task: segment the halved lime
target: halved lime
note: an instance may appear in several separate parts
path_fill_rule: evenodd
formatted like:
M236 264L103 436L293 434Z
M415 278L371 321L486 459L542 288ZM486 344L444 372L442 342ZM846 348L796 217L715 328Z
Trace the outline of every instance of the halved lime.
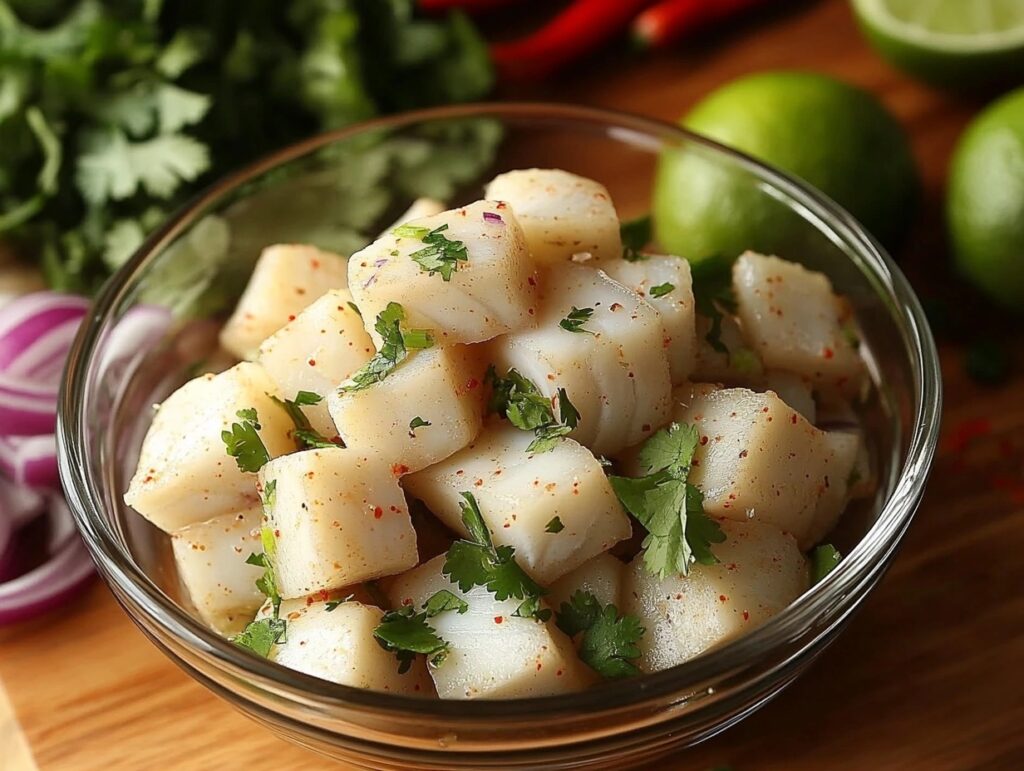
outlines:
M863 30L878 51L896 66L935 85L958 88L992 85L1014 85L1024 82L1024 0L852 0L853 7Z

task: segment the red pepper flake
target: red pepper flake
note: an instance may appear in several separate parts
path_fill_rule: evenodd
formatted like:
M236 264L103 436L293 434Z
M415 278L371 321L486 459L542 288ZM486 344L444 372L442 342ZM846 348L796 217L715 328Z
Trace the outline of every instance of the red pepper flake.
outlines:
M281 532L279 529L275 529L274 531L275 537L279 538L281 536Z
M536 281L535 277L531 275L531 276L528 277L528 284L531 286L536 286Z
M373 513L375 519L380 519L383 515L383 509L379 506L375 506Z
M543 670L542 669L542 664L541 662L537 662L536 666L536 670L539 671Z
M791 417L791 423L795 425L796 425L798 421L798 417L796 413L794 413Z
M720 603L721 602L725 603L728 599L729 598L725 595L723 594L719 596Z
M649 432L651 429L651 425L647 423L646 423L642 425L642 431L645 432Z
M314 258L313 258L310 263L312 268L315 269L319 269L321 265L320 261L318 259Z
M744 610L742 613L743 619L745 621L749 621L749 619L750 615L748 611Z
M393 476L398 477L403 475L409 472L409 468L406 464L398 463L394 463L391 468Z
M294 314L289 314L288 317L288 322L293 321L296 319L296 315Z
M710 438L706 435L702 435L700 439L700 445L703 446L707 444Z
M739 453L739 458L746 458L748 455L748 451L745 449Z
M494 623L499 624L503 623L503 617L499 615L494 617Z
M989 435L992 431L991 421L987 418L979 418L963 421L956 426L947 440L947 447L952 453L962 453L974 439Z
M615 302L610 306L610 310L614 312L622 309L623 307L620 303L616 302Z
M470 391L478 387L480 384L479 380L475 378L471 378L466 382L465 387L466 391Z
M316 366L316 360L311 358L308 361L309 366Z
M834 351L831 347L827 347L823 349L823 357L828 360L834 358Z

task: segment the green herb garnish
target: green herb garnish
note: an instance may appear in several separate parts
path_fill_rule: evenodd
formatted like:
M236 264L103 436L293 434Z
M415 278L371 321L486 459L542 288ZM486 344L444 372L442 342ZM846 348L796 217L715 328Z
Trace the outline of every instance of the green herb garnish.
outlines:
M649 290L649 295L654 298L659 298L667 295L675 289L675 285L668 282L652 286Z
M414 350L430 348L433 344L432 336L425 330L402 330L402 323L405 319L405 311L399 303L391 302L378 314L375 324L375 329L380 336L382 341L380 348L371 360L350 377L348 381L339 387L339 393L362 390L385 379L408 355L409 350Z
M433 424L429 421L425 421L421 416L416 416L409 422L409 433L410 437L415 437L415 429L422 427L428 427Z
M267 617L250 622L241 633L231 638L231 642L240 647L247 649L260 656L266 658L270 653L274 645L284 643L286 636L286 620L275 617Z
M557 612L556 623L561 630L571 637L581 634L579 654L582 661L605 678L619 678L639 675L640 671L632 661L640 657L641 652L637 644L645 632L638 617L631 615L620 615L618 609L612 604L603 606L591 592L577 591L572 596L569 602L563 603Z
M564 529L564 525L558 516L554 516L546 525L545 532L555 534L559 533Z
M646 215L620 224L620 234L623 247L622 258L627 261L634 262L648 259L641 252L652 239L652 221L650 216Z
M248 408L237 411L236 415L242 422L232 423L230 430L222 430L221 437L225 445L227 454L235 458L237 466L242 472L255 473L270 460L270 455L258 432L262 428L255 408Z
M433 229L411 225L403 225L392 230L393 234L399 237L415 238L420 240L427 246L409 255L429 276L437 273L441 275L443 281L450 281L453 273L457 271L459 262L468 260L468 254L465 242L449 239L442 233L448 229L448 224L443 224Z
M441 666L448 653L449 646L427 621L443 612L454 611L462 614L468 611L468 604L449 590L439 590L423 604L423 611L417 612L413 606L404 606L396 610L386 612L373 633L381 646L386 650L395 652L399 662L399 674L404 674L411 666L417 654L425 654L433 667Z
M547 621L552 612L540 606L539 599L547 591L539 585L519 566L514 557L515 549L510 546L494 546L488 529L473 493L461 492L464 500L461 504L462 520L469 533L469 539L456 540L448 550L442 572L464 592L478 586L483 586L499 601L517 599L522 601L513 615Z
M816 547L811 554L811 586L815 585L828 575L839 563L842 557L839 551L831 544L824 544Z
M569 332L578 333L595 334L591 331L583 328L583 326L593 315L594 309L589 307L580 309L573 305L567 317L563 319L559 322L559 326Z
M523 430L535 432L536 438L527 448L527 452L540 453L552 450L558 442L578 426L580 415L570 400L564 388L558 388L556 396L560 416L556 419L551 401L541 393L534 383L513 368L509 369L504 377L498 377L492 365L487 371L484 380L493 386L488 409L504 416L515 426Z
M294 400L281 399L273 395L268 394L273 401L284 409L291 419L295 427L293 434L299 449L331 448L344 447L340 440L336 441L329 440L313 428L300 407L319 404L324 397L312 392L306 391L299 391Z
M720 255L715 255L691 264L692 285L696 312L710 319L711 327L704 337L717 353L728 354L729 350L721 340L723 313L736 313L736 301L732 285L732 262Z
M350 594L345 597L340 599L328 601L325 604L325 612L333 612L336 608L345 603L352 601L355 595L354 594Z
M670 574L687 574L691 562L714 564L717 560L711 550L711 544L725 541L725 536L716 522L703 514L703 494L686 480L699 439L697 430L691 426L673 424L649 437L640 452L639 461L648 474L638 478L610 476L609 480L621 503L649 532L642 544L645 566L649 572L663 578Z

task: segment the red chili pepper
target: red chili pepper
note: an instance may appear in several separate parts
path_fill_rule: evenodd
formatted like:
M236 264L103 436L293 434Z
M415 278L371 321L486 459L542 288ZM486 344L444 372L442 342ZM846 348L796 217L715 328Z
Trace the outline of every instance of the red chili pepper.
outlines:
M642 47L660 47L672 43L685 36L709 25L726 19L742 11L760 4L764 4L768 0L664 0L635 17L632 26L632 36Z
M514 2L518 2L522 0L418 0L418 7L426 13L441 13L453 10L460 10L472 14L484 12Z
M516 41L491 46L492 56L500 74L506 78L517 79L541 78L598 47L618 33L635 15L653 0L577 0L536 32Z

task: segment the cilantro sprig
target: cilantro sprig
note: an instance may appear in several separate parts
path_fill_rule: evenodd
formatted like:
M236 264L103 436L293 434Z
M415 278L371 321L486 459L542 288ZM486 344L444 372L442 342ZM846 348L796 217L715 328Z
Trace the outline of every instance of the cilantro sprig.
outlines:
M431 422L426 420L419 416L415 416L409 423L409 436L414 438L416 429L423 427L428 427L433 426Z
M715 351L727 355L730 351L721 339L723 317L725 313L735 313L737 305L732 285L732 262L721 255L715 255L691 264L692 285L696 311L710 320L711 325L705 337L707 341Z
M287 622L279 616L282 599L277 586L276 575L273 561L277 548L275 535L271 527L263 526L260 533L261 541L264 551L260 553L252 553L246 560L246 564L264 568L263 572L255 582L257 587L271 602L271 612L269 616L252 621L237 635L230 639L232 643L249 650L264 658L268 656L274 645L286 642ZM273 505L273 497L276 493L276 480L272 480L264 489L262 498L265 508Z
M392 231L395 236L420 239L426 246L414 252L409 256L429 275L439 274L444 282L451 281L452 274L458 270L458 263L468 261L468 252L464 242L447 238L443 233L448 229L448 224L443 224L433 229L411 225L401 225Z
M381 647L396 654L399 664L398 674L403 674L409 670L417 654L425 654L433 667L441 666L448 654L449 645L427 621L443 612L454 611L462 615L468 611L468 604L449 590L440 590L429 598L418 612L412 605L386 612L373 633Z
M694 453L700 439L694 426L673 424L650 437L640 451L639 462L648 474L638 478L610 476L609 480L622 505L647 529L648 534L642 543L644 564L649 572L663 578L670 574L688 574L691 563L712 564L717 562L710 545L725 541L725 536L716 522L704 514L702 493L687 480Z
M492 391L489 403L489 411L505 416L515 427L528 431L534 431L536 437L527 448L528 453L542 453L552 450L559 441L578 426L580 415L570 400L565 388L559 388L556 393L559 415L556 420L552 402L544 396L533 382L511 367L504 377L499 377L493 365L486 370L485 381L491 385Z
M545 525L545 533L555 534L560 533L564 528L564 524L558 516L555 516Z
M576 591L567 602L561 604L556 616L556 625L571 638L582 633L579 645L579 654L582 661L605 678L619 678L639 675L640 671L633 662L640 657L641 652L637 644L646 631L638 617L631 615L620 615L618 609L612 604L602 606L598 599L590 592Z
M299 391L294 400L281 399L273 395L269 395L271 399L285 411L291 419L295 427L293 434L299 450L308 449L345 447L341 440L333 441L325 437L313 428L301 408L318 404L322 401L323 396L309 391Z
M516 562L514 548L508 545L495 547L475 497L469 492L461 492L464 501L460 503L463 522L469 533L469 538L455 541L448 550L442 571L463 593L477 586L483 586L499 601L517 599L522 601L513 615L545 621L550 618L552 612L540 606L540 599L547 591L534 581Z
M652 240L652 221L650 215L646 215L620 224L620 234L623 247L622 258L627 261L635 262L647 259L646 255L642 254L641 250Z
M270 455L258 432L262 428L255 408L248 408L237 411L236 416L241 420L232 424L229 430L222 431L221 437L226 449L227 454L235 458L238 467L242 472L255 473L270 460Z
M375 329L383 341L378 351L368 362L339 387L339 392L343 393L362 390L382 381L407 357L410 350L426 349L433 346L433 339L429 331L418 329L403 329L403 322L406 317L404 309L399 303L391 302L379 313L375 322Z
M579 308L572 306L568 315L559 322L559 326L563 329L570 332L576 333L595 334L590 330L586 329L582 326L588 322L594 313L594 309L589 307Z

